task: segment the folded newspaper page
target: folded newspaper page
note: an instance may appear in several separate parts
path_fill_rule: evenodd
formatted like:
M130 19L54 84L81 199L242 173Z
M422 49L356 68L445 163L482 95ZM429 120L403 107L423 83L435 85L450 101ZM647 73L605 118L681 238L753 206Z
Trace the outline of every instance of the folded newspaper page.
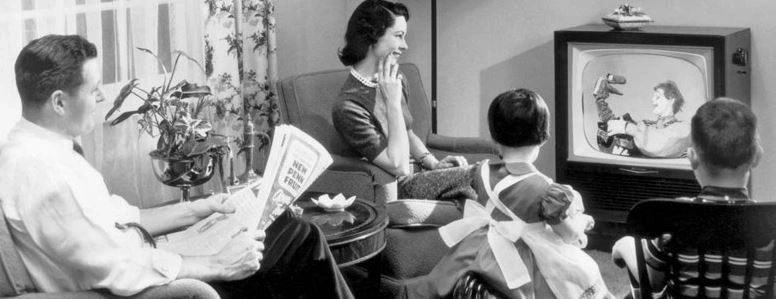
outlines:
M301 130L289 125L280 125L276 127L264 175L255 185L245 187L230 195L226 201L234 206L237 210L232 214L215 213L182 231L156 238L158 248L185 255L208 255L217 253L235 236L245 229L265 229L297 199L323 172L332 162L332 158L322 145Z

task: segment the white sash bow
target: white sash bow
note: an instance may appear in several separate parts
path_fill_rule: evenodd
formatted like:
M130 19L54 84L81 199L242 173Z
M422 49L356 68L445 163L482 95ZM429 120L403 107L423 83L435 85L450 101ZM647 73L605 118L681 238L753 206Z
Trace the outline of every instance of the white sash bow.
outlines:
M458 243L471 233L483 227L488 226L487 239L498 265L504 277L508 287L512 289L518 288L531 281L528 270L519 255L518 251L514 244L521 236L527 224L519 219L508 221L494 221L484 207L472 200L467 200L465 204L463 218L439 228L439 232L443 240L449 248Z

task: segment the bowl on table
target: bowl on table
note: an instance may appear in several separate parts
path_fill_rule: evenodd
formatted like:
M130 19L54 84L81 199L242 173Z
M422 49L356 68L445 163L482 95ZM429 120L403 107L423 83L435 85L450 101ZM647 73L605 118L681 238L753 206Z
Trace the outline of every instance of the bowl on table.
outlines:
M354 202L356 198L355 196L347 197L340 193L332 197L328 194L321 195L316 198L312 198L312 202L321 208L328 212L342 212Z

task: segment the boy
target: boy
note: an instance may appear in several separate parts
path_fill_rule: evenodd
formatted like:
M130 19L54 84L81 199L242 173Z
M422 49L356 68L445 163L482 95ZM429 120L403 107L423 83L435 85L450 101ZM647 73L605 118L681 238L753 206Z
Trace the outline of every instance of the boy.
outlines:
M762 153L762 149L757 138L756 125L756 117L746 105L736 100L728 98L718 98L699 107L691 122L691 133L692 145L687 150L687 155L695 176L702 188L701 193L689 201L705 202L751 203L748 193L747 185L751 169L756 166ZM665 257L668 253L664 245L670 240L670 236L666 234L663 238L652 240L641 240L644 246L650 280L659 285L653 285L653 289L659 292L655 295L660 298L669 298L673 296L692 297L693 289L698 289L690 281L669 284L665 281L664 272L667 268ZM634 238L624 237L616 242L612 251L613 258L616 264L627 266L633 280L637 271ZM681 250L682 260L697 260L698 256L693 250ZM740 257L745 260L746 256Z

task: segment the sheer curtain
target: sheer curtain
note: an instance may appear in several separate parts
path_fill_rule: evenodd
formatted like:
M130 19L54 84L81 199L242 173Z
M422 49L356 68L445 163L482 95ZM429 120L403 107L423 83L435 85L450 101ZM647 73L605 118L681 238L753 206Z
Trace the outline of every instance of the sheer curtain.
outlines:
M157 53L169 68L173 50L182 50L200 61L204 61L203 33L205 10L201 1L177 0L2 0L0 5L0 71L0 92L3 96L0 112L0 142L4 140L7 132L20 118L21 106L16 89L13 66L19 52L29 41L47 34L78 34L95 43L102 66L104 90L109 100L99 104L94 116L97 125L94 131L81 139L88 160L102 173L111 192L125 197L129 202L144 207L180 196L178 189L162 185L154 176L148 154L155 146L156 140L146 135L139 135L136 121L129 120L111 128L104 120L104 116L121 86L132 78L141 78L147 84L158 84L161 79L161 71L153 57L134 49L138 47L150 49ZM205 82L205 76L194 64L181 63L176 77L198 82ZM132 104L139 105L140 99L128 98L122 111L132 109Z

